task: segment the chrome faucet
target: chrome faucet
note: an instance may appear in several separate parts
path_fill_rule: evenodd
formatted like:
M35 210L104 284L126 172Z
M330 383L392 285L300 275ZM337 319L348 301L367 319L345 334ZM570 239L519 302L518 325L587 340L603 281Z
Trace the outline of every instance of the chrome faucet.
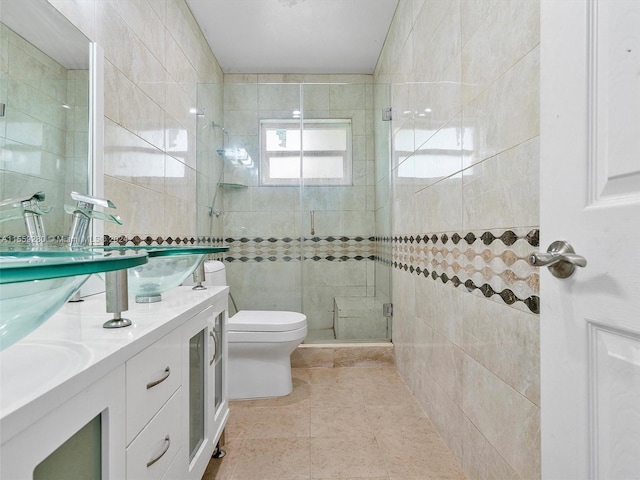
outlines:
M77 201L77 206L73 206L65 205L65 211L73 216L69 234L69 246L86 246L90 242L88 237L90 220L95 219L106 221L122 225L122 222L119 216L93 210L95 206L107 208L116 208L114 204L110 200L83 194L76 192L71 192L72 199Z
M50 212L51 207L43 207L38 203L45 199L45 193L41 191L25 196L7 199L0 201L0 207L11 206L13 210L0 217L0 221L4 221L16 219L21 217L24 219L27 236L27 242L32 246L44 245L47 241L42 215Z

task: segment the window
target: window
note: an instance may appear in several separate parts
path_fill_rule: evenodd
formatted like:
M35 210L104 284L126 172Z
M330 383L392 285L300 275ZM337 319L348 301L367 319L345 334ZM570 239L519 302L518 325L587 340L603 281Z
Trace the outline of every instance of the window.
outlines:
M303 122L302 135L300 128L301 124L300 120L261 120L261 184L266 185L299 185L301 177L306 185L352 185L352 158L351 119L310 119Z

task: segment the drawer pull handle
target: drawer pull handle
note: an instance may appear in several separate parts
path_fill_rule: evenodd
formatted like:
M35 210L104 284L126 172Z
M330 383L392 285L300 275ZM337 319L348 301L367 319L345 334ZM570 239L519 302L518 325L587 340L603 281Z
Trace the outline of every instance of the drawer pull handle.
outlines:
M146 388L149 389L161 383L167 379L170 375L170 368L171 367L167 366L164 371L164 376L159 379L151 382L147 384Z
M165 447L161 453L155 458L149 461L146 466L148 468L154 464L162 458L166 453L170 447L171 443L169 434L167 434L164 440L165 442Z

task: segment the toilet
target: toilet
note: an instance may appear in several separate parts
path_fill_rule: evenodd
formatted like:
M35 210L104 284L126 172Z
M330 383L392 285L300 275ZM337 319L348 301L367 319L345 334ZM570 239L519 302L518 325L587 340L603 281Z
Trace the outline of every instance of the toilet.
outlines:
M299 312L280 311L240 310L228 320L228 373L227 378L229 399L246 399L284 396L292 392L292 384L290 355L303 341L307 333L307 317ZM225 267L221 261L206 261L205 265L206 285L219 286L227 286Z

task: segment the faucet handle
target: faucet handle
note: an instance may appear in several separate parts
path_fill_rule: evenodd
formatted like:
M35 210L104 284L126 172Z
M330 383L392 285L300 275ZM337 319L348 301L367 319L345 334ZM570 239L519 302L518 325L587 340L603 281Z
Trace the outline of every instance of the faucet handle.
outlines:
M115 215L103 212L96 211L91 208L85 208L78 206L73 206L65 204L64 207L65 212L72 215L77 214L81 215L89 219L93 219L100 220L121 225L123 225L122 219L119 215Z
M11 198L0 201L0 208L9 206L12 208L0 212L0 223L11 220L21 219L25 218L26 214L41 215L47 214L52 210L52 206L43 206L37 203L45 199L45 192L37 192L34 194Z
M80 203L85 204L84 206L92 205L93 206L100 206L106 208L117 208L110 200L97 197L76 192L71 192L71 198L77 201L80 208Z
M6 199L0 201L0 207L8 206L9 205L16 206L25 204L34 204L41 201L45 200L45 194L42 190L33 194L17 197Z

